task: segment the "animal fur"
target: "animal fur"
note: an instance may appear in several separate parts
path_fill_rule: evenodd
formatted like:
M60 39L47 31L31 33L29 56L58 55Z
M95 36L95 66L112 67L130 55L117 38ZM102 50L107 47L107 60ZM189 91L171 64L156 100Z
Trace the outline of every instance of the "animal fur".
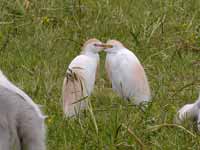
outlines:
M1 81L0 86L0 150L45 150L45 132L44 117L41 117L38 113L38 109L40 108L35 109L36 104L31 100L35 105L34 106L22 95L23 91L17 92L14 90L12 90L5 86L4 86ZM0 82L2 78L3 77L1 73L0 78Z

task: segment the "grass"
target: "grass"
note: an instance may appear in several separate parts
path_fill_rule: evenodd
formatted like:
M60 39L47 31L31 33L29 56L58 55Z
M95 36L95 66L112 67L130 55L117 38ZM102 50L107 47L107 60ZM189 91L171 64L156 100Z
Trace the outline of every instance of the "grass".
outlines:
M200 137L194 126L188 123L184 124L184 128L166 124L173 124L173 119L178 109L186 103L191 103L197 98L200 82L200 0L194 0L189 1L179 0L170 0L166 1L156 0L104 0L100 1L88 0L30 0L1 0L0 5L0 67L9 78L11 80L29 94L35 102L44 105L44 112L50 117L46 120L47 130L47 150L75 150L84 149L88 150L99 149L111 150L138 149L158 149L163 150L174 149L178 150L191 149L200 149ZM148 109L144 112L119 98L112 90L105 73L104 66L105 54L101 53L101 62L100 75L96 82L96 86L91 99L93 109L98 128L98 135L92 120L91 115L87 112L83 113L83 116L75 119L64 119L61 104L61 89L63 80L67 66L74 57L79 54L81 45L85 40L94 37L104 41L111 39L117 39L121 41L138 56L144 66L149 79L153 97L152 102Z

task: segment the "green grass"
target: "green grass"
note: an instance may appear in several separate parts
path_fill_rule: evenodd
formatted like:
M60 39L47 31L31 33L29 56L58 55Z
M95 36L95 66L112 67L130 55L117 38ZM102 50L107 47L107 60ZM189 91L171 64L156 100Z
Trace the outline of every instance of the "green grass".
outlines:
M186 103L192 102L197 98L200 82L200 0L170 0L166 1L156 0L103 0L99 1L89 0L31 0L28 9L25 9L24 0L0 0L0 67L10 80L20 87L30 95L36 103L44 105L44 112L50 117L46 120L47 130L47 144L48 150L77 150L81 149L90 150L96 149L115 150L141 149L140 145L137 141L133 134L135 134L142 142L146 149L175 150L181 150L188 149L195 150L200 149L200 137L194 126L188 123L183 126L195 135L195 138L184 130L177 127L162 127L153 131L149 130L150 127L167 123L171 124L176 113L179 108ZM153 97L152 103L144 113L139 108L131 106L126 102L121 99L111 90L111 86L106 77L104 66L105 55L102 51L101 58L101 64L100 75L96 82L96 86L91 99L98 128L99 131L97 135L89 112L85 112L81 118L64 120L61 104L61 91L62 83L67 66L74 57L79 54L82 43L87 39L95 37L103 41L110 39L117 39L121 41L138 56L144 66L149 79Z

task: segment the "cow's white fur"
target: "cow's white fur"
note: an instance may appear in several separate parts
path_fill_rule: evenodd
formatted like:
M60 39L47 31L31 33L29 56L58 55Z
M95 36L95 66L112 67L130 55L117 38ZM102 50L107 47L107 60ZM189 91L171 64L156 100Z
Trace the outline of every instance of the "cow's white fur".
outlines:
M31 99L31 98L18 88L9 81L7 79L0 71L0 150L12 150L10 149L19 150L25 149L30 150L45 150L45 131L44 118L41 112L38 107Z

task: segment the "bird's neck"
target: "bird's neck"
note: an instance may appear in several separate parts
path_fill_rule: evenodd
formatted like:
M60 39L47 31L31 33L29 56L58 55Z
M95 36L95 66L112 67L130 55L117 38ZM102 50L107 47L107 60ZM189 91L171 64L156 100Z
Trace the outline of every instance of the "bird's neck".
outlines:
M106 52L109 54L115 54L113 55L123 52L125 48L120 48L122 49L117 48L117 49Z
M98 57L99 56L98 53L96 53L88 51L83 51L82 54L93 57Z

